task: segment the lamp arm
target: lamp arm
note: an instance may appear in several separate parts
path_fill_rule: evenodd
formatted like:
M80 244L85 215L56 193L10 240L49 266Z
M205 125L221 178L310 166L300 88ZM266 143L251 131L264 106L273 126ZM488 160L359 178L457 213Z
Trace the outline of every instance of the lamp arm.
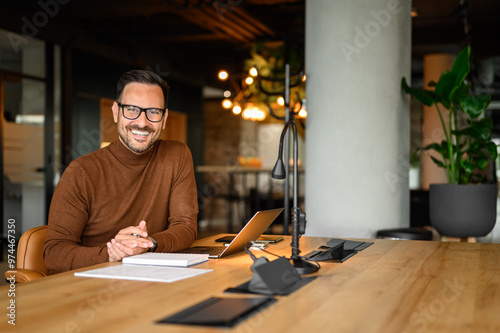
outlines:
M278 161L282 160L283 150L283 141L290 127L291 127L293 134L293 196L292 219L292 258L298 257L300 252L299 247L299 236L305 232L305 214L300 209L298 205L298 141L296 124L294 120L289 120L285 125L280 137L280 140L278 156ZM289 161L285 161L286 165L285 172L289 169ZM284 174L282 178L286 178Z
M295 122L293 120L289 120L288 122L292 128L293 136L294 136L293 140L293 181L294 193L293 204L294 208L298 208L298 165L297 167L298 161L298 145L297 130ZM287 165L289 165L289 163L287 160ZM295 215L294 218L295 220Z
M290 120L286 122L284 127L281 133L279 147L279 156L282 156L283 148L283 141L289 127L292 126L292 130L295 138L296 132L296 126L293 120ZM294 142L294 155L295 153L295 140Z

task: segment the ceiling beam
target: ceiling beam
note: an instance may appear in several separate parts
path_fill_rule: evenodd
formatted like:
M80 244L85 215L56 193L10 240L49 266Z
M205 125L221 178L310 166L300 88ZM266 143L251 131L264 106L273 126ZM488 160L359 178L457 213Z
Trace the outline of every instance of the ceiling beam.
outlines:
M239 16L242 20L244 22L248 25L260 31L264 34L271 36L273 36L276 34L270 28L260 21L256 19L241 9L236 7L233 11L234 15L235 15Z
M224 33L227 37L228 40L232 41L243 42L247 42L247 37L236 31L222 24L217 20L203 12L203 10L193 9L192 10L179 12L184 18L213 32L217 34Z

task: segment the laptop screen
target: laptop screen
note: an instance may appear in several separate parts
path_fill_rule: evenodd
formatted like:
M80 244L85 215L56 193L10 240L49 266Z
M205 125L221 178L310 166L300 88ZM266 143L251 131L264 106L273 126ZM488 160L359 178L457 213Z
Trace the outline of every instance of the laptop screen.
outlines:
M244 250L243 244L257 240L272 223L278 216L283 210L283 208L277 208L279 209L274 209L256 212L255 214L243 228L235 237L232 242L228 245L224 251L222 256L230 255Z

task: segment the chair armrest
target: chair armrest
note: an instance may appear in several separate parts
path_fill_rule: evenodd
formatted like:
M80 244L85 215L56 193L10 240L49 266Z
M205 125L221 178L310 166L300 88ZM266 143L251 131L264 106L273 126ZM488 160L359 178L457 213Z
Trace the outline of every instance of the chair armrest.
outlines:
M26 269L18 268L14 269L16 270L5 271L5 277L7 282L12 282L12 278L13 276L16 283L22 282L26 282L34 280L40 278L45 277L47 276L43 273L38 271Z

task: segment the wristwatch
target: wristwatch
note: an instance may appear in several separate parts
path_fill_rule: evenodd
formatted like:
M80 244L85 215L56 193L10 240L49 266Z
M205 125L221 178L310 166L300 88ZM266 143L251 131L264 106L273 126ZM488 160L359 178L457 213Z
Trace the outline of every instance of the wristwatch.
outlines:
M153 246L149 248L147 252L155 252L157 248L158 244L157 243L153 238L149 236L150 240L153 242Z

